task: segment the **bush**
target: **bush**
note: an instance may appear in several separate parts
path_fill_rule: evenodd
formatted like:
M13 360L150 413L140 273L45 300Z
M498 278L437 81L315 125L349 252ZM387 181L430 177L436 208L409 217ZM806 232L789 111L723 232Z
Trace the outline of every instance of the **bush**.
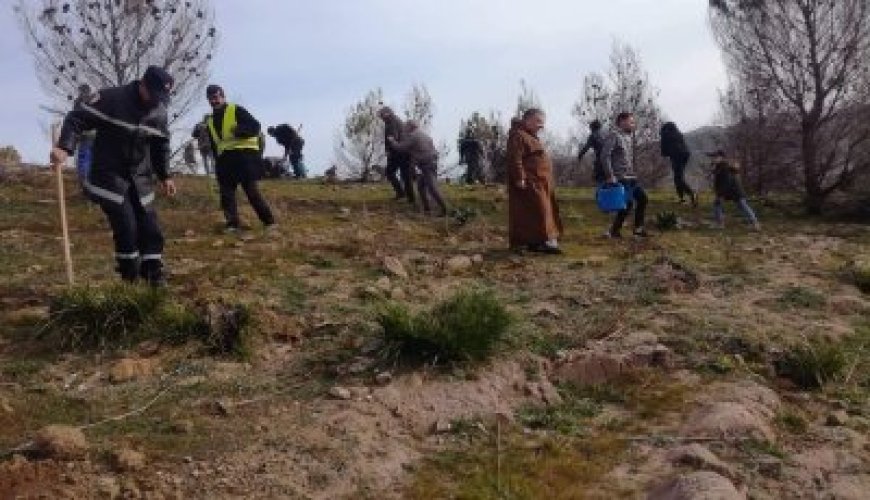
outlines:
M777 364L777 374L790 380L802 389L817 389L822 387L842 373L847 365L847 358L842 348L839 345L816 342L792 348Z
M801 287L791 287L785 291L778 301L781 306L787 308L818 309L824 307L827 302L825 296L815 291Z
M440 364L483 361L492 355L498 343L503 339L513 319L491 292L470 291L460 293L428 312L412 315L406 307L396 304L385 307L378 315L378 322L383 330L384 340L383 354L386 358L400 363L421 364L425 363Z
M655 218L655 224L658 229L662 231L674 230L678 228L679 222L678 216L672 211L658 213Z
M850 280L863 294L870 294L870 265L864 264L860 264L854 263L849 270Z

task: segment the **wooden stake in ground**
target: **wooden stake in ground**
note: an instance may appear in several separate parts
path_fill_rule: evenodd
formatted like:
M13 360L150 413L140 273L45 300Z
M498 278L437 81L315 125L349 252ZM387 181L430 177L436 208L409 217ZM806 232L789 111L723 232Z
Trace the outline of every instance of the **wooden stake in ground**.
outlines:
M57 183L58 201L60 213L62 232L62 241L67 280L68 285L74 285L74 279L73 266L70 247L70 242L65 200L65 196L63 178L63 164L56 164L52 165L56 173ZM61 123L53 123L51 130L52 146L54 147L58 145Z

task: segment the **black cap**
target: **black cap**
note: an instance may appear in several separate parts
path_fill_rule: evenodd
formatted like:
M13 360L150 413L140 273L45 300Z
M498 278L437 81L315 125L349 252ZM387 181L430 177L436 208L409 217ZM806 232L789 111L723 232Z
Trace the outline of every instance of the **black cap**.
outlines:
M214 95L219 94L225 95L223 89L219 85L213 84L211 84L207 86L206 91L206 97L210 97Z
M174 84L174 78L165 70L158 66L149 66L146 70L142 79L150 94L157 100L167 103Z

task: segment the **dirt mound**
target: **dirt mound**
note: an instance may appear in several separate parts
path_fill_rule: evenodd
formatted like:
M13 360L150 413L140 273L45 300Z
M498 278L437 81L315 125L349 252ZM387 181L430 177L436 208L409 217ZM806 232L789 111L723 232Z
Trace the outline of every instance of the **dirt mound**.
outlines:
M553 373L554 380L579 386L603 384L617 380L641 368L650 367L666 368L672 365L672 354L669 348L659 343L656 336L645 332L638 332L624 337L619 336L589 343L585 349L566 352L557 363Z
M64 460L75 460L84 458L88 450L88 444L83 432L78 428L60 425L51 425L39 430L35 436L34 443L37 453L46 457Z
M667 482L653 490L648 496L648 500L743 500L747 498L746 494L739 492L727 478L713 472L702 471L680 476Z
M710 396L685 422L683 430L686 435L706 437L742 438L747 437L774 443L776 436L772 423L780 403L779 397L772 390L749 381L734 383L718 384L710 388L708 393Z

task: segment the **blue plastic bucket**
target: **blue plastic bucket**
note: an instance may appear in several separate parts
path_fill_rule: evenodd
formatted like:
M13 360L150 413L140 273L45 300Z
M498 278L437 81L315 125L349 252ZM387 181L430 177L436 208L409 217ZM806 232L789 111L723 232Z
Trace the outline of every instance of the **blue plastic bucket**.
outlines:
M627 200L625 187L621 184L605 185L604 184L599 186L596 192L596 199L599 209L603 212L615 212L625 210L627 206Z

